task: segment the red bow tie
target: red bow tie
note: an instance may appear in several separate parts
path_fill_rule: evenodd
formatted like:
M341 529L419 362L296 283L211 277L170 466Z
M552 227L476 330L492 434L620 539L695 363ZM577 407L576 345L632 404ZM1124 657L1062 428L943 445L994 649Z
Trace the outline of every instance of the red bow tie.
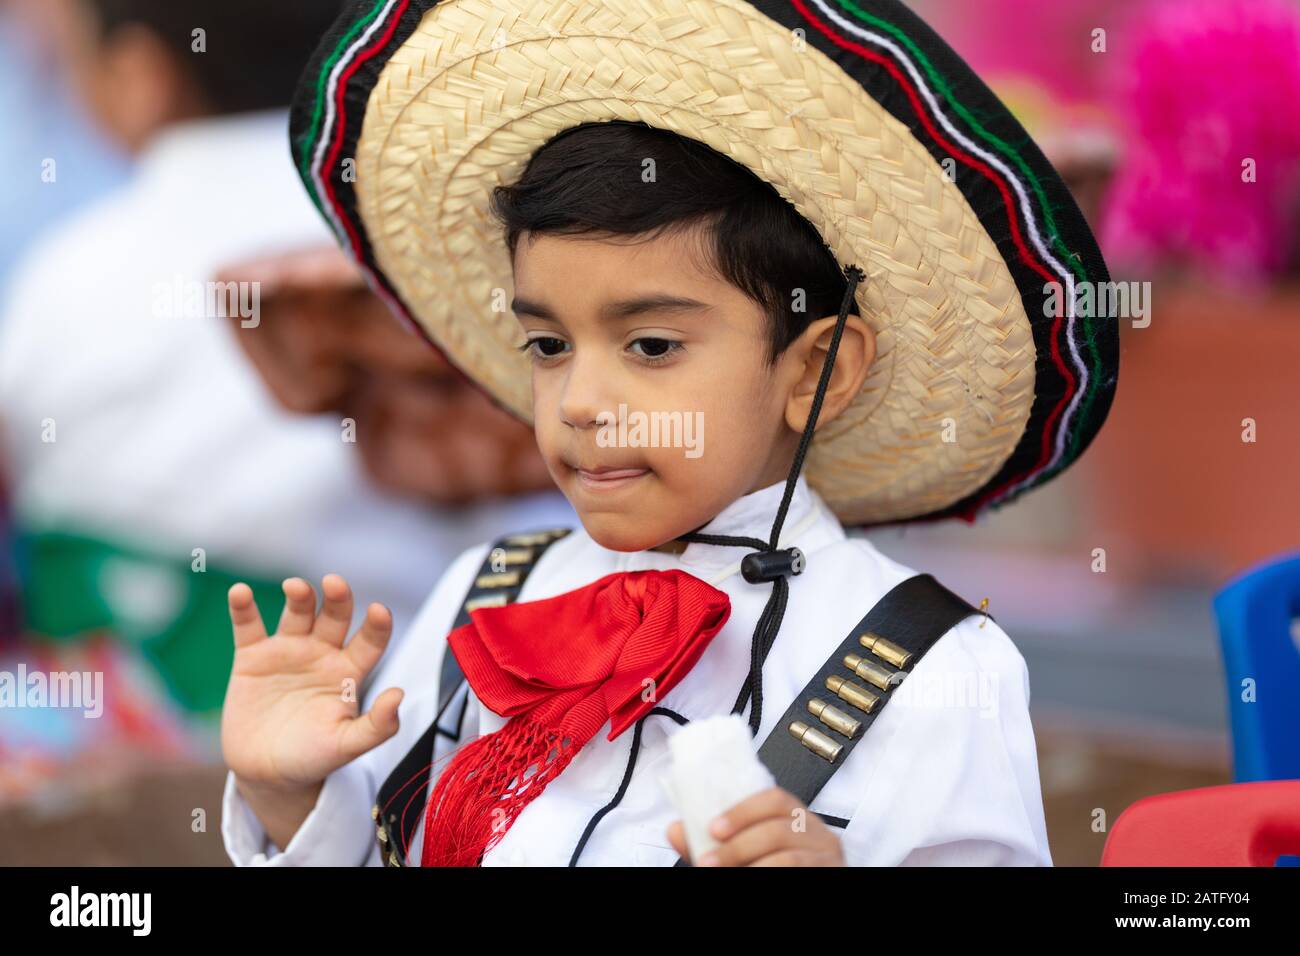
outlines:
M474 865L500 840L523 808L559 775L577 753L608 720L612 741L647 712L686 675L731 614L727 594L684 572L676 569L613 573L582 588L547 599L472 611L471 621L449 634L449 645L476 696L494 713L511 718L505 726L460 748L440 776L427 805L422 866Z

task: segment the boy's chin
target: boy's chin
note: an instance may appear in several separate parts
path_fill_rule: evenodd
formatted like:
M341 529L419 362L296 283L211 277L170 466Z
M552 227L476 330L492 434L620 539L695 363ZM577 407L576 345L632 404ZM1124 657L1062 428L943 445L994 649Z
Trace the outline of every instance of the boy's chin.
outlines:
M642 517L605 514L579 514L586 532L598 545L609 550L624 552L635 552L651 549L671 540L681 533L666 526L662 528L648 527Z

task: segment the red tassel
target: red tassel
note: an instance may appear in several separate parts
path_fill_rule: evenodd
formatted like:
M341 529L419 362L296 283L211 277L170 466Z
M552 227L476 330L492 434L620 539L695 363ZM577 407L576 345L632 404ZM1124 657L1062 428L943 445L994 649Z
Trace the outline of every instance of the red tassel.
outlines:
M425 809L423 866L475 866L503 837L518 815L555 779L607 721L611 742L655 705L642 695L648 681L664 695L687 673L728 618L731 609L726 593L676 569L667 571L616 572L582 588L549 599L471 611L470 622L452 631L447 640L473 691L487 710L510 719L501 729L472 741L456 752L439 777Z
M475 866L503 837L516 818L570 762L582 746L556 729L548 729L520 716L497 731L479 738L461 748L440 775L427 806L421 866Z

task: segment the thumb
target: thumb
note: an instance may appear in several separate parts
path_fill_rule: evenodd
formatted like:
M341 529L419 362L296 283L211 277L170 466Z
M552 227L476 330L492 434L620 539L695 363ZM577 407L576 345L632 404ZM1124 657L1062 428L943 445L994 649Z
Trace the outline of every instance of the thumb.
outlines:
M395 735L399 728L398 708L405 692L398 688L389 688L378 696L367 713L344 722L340 748L345 758L349 761L367 752Z

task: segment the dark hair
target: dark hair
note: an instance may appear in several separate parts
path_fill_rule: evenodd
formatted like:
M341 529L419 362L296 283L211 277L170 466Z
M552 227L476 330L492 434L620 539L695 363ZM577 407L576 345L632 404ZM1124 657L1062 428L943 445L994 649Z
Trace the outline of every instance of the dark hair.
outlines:
M712 239L711 267L760 305L770 319L769 362L773 361L817 318L839 314L847 279L816 229L767 183L745 167L697 141L638 122L615 120L581 125L558 133L534 153L516 185L495 187L491 200L492 212L505 227L507 243L513 257L522 231L566 235L589 233L649 237L703 223ZM653 182L643 181L644 163L654 159ZM795 290L804 290L803 311L794 311Z
M341 0L85 0L99 22L101 36L109 38L114 31L128 25L142 26L156 35L189 74L214 113L220 115L285 107L290 103L296 83L314 49L339 14ZM205 30L205 52L193 52L193 30Z

